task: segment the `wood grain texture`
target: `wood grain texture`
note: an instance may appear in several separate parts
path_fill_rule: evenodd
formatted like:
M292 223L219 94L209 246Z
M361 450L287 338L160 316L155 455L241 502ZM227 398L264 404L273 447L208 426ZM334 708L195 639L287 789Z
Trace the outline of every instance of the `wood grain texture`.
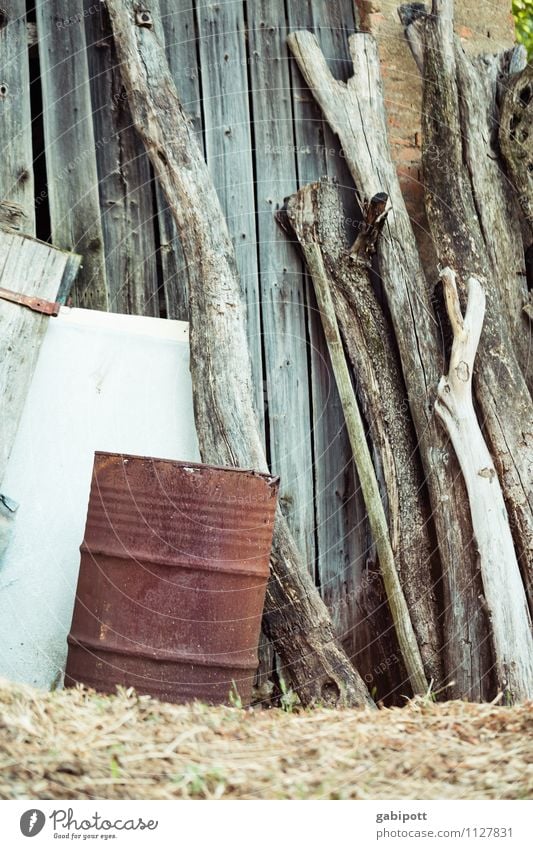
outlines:
M377 584L362 579L375 560L365 509L353 463L342 410L312 286L306 285L308 307L309 363L311 385L317 554L317 580L346 651L366 671L371 669L368 647L372 641L374 658L381 650L378 633L372 633L363 587ZM303 186L325 175L338 180L348 217L356 219L357 215L352 179L342 156L339 142L325 121L296 64L291 57L289 64L298 186ZM286 36L293 29L309 28L318 33L331 66L338 77L344 80L350 71L348 35L356 29L355 4L348 0L333 3L289 3ZM392 653L385 649L384 657Z
M510 279L517 266L516 244L499 234L510 226L493 174L486 168L487 147L479 144L481 118L474 113L465 121L463 102L465 98L485 105L480 114L489 112L495 95L488 84L496 86L497 74L469 61L455 39L449 15L443 13L427 19L424 31L424 79L422 120L423 136L422 159L428 221L441 263L457 272L459 292L465 298L467 279L472 276L482 283L487 297L485 318L473 384L483 426L499 476L531 609L533 605L533 403L514 341L519 331L510 328L524 321L519 297L509 295ZM503 74L510 57L505 53L495 61ZM494 262L495 249L488 247L488 241L497 241L501 256ZM516 275L516 290L521 285ZM497 271L506 267L506 275Z
M4 476L44 335L50 318L0 298L0 396L2 407L0 418L0 486ZM55 301L66 295L73 282L79 266L80 257L54 248L42 242L0 229L0 287L23 294L41 297L46 300Z
M29 71L26 20L26 3L22 0L6 0L2 3L0 27L0 149L3 153L0 168L0 200L20 204L24 214L21 230L29 234L35 234L34 194Z
M79 252L84 260L73 293L73 301L77 306L107 310L109 305L98 189L98 178L91 107L89 76L82 0L57 0L53 4L46 0L37 0L36 8L46 151L47 185L53 243L58 247Z
M289 71L284 28L284 2L247 2L250 82L252 92L260 282L271 469L281 478L280 503L303 559L311 575L315 575L315 557L313 479L313 446L311 422L305 282L300 259L280 231L273 214L297 183Z
M301 189L289 199L285 213L306 252L319 248L323 270L319 275L326 277L347 356L352 368L353 381L369 431L369 442L373 447L376 469L381 470L383 483L382 497L388 518L388 529L395 563L407 602L428 680L433 680L436 690L443 684L442 646L433 581L433 545L428 521L427 496L406 400L403 379L390 328L373 289L366 252L361 260L348 251L338 187L329 180L324 179ZM383 609L380 614L374 613L383 640L390 626L390 618ZM406 685L398 678L395 682L400 689ZM398 650L394 645L389 653Z
M86 16L85 22L101 217L104 239L109 308L111 312L155 316L159 315L158 290L151 170L147 155L133 125L119 71L106 9L102 6ZM86 10L94 9L94 2L84 0Z
M395 537L395 521L389 526L365 432L361 411L357 400L343 340L339 327L331 277L323 246L328 227L338 236L339 208L331 203L328 209L321 209L320 185L313 184L302 189L287 200L284 215L298 237L311 275L337 386L341 400L354 461L357 468L372 534L375 541L383 582L397 638L412 689L415 694L426 694L429 686L412 620L400 579L400 569L395 560L399 553ZM374 405L380 406L383 402L376 392L369 402L369 380L365 384L367 399L367 414L372 412ZM366 349L366 361L377 351L374 344L371 350ZM389 491L389 503L399 496L391 487ZM361 387L363 380L363 371L360 367L356 373ZM327 206L327 189L324 185L323 197ZM398 417L399 411L392 409L392 416ZM382 453L383 465L388 460ZM370 289L369 279L363 282ZM337 255L338 264L342 259Z
M198 0L195 4L200 68L202 73L201 95L204 106L204 132L206 161L224 212L235 253L242 292L246 306L246 327L252 362L253 396L261 426L264 421L264 404L260 306L258 282L257 236L255 218L254 173L252 155L245 21L243 3L227 0L214 4L206 0Z
M161 25L165 40L166 53L172 77L181 96L184 110L191 121L200 147L204 151L204 143L202 131L202 104L200 91L201 73L198 62L194 1L180 4L181 8L176 8L175 0L160 0ZM167 317L182 320L188 320L188 273L181 245L171 212L159 185L156 186L158 216L161 266Z
M505 694L506 703L531 699L533 692L533 641L530 615L501 488L492 459L478 422L472 399L472 377L485 314L486 296L481 284L474 276L467 280L466 310L463 317L454 270L447 268L441 272L447 311L453 333L453 340L448 373L439 382L436 411L449 433L466 482L484 590L484 599L489 616L494 647L498 690Z
M442 351L413 232L389 150L379 59L375 39L366 33L355 34L349 39L354 75L345 83L336 80L328 67L315 36L307 31L290 35L290 45L307 82L328 121L340 138L348 164L362 200L383 191L389 195L394 213L388 217L379 245L378 261L398 345L409 402L425 473L439 547L446 595L446 627L447 677L454 682L449 693L474 699L482 698L490 684L491 663L486 620L477 600L481 589L472 539L472 531L467 498L458 464L448 448L448 441L433 413L433 405L442 359Z
M203 462L268 470L261 433L253 403L252 372L244 318L245 307L239 283L234 249L214 185L175 88L162 45L153 27L137 25L136 13L142 8L136 0L107 0L124 81L137 131L142 137L175 219L190 272L191 364L196 425ZM272 573L267 590L264 621L292 683L305 705L321 700L328 704L373 704L363 682L336 641L328 613L305 568L282 514L277 510L271 565ZM157 2L153 2L152 15L158 17Z

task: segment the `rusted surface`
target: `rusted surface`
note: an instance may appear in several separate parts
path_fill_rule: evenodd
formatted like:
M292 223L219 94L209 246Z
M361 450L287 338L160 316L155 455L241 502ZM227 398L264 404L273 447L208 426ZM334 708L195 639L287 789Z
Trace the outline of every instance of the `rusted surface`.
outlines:
M0 299L6 300L20 305L36 312L55 317L59 314L60 304L56 302L52 302L35 296L26 295L19 293L0 287Z
M278 479L244 470L224 469L196 464L96 452L85 537L81 547L81 565L71 631L65 683L71 685L78 681L104 692L113 692L118 683L175 703L197 698L215 703L227 702L233 681L244 704L249 701L257 662L257 647L269 565Z

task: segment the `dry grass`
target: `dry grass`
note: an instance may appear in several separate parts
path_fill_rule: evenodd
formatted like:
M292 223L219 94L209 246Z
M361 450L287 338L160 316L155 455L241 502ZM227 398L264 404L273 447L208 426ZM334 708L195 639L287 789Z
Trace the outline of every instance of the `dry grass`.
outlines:
M287 798L424 799L529 799L533 790L533 704L511 708L453 702L437 705L420 699L401 709L383 709L378 712L317 710L288 713L278 710L249 712L231 708L214 708L199 704L176 707L123 691L113 698L79 690L46 693L0 681L0 798L65 799Z

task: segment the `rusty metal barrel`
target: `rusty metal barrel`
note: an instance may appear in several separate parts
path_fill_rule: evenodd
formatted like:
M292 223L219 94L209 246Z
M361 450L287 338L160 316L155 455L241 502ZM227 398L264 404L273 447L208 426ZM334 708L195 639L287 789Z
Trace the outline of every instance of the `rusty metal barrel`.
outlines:
M211 703L227 703L231 692L236 692L244 705L251 699L254 674L258 664L257 648L267 580L278 486L277 478L251 471L97 451L95 458L85 534L81 549L81 563L71 629L69 634L65 686L79 682L103 692L113 693L119 684L164 701L181 702L197 699Z

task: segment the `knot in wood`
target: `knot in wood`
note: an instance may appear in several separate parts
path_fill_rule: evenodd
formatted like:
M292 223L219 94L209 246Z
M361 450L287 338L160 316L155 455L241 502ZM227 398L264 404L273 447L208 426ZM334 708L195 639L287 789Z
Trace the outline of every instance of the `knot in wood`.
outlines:
M459 380L463 382L468 382L470 376L470 372L469 367L467 363L462 360L455 368L456 375Z
M148 28L153 28L153 18L151 12L148 10L141 10L136 13L136 22L138 26Z
M4 83L0 83L0 99L3 100L7 97L9 89L8 85Z
M490 483L496 477L496 473L494 468L485 467L478 471L478 475L483 478L488 479Z

